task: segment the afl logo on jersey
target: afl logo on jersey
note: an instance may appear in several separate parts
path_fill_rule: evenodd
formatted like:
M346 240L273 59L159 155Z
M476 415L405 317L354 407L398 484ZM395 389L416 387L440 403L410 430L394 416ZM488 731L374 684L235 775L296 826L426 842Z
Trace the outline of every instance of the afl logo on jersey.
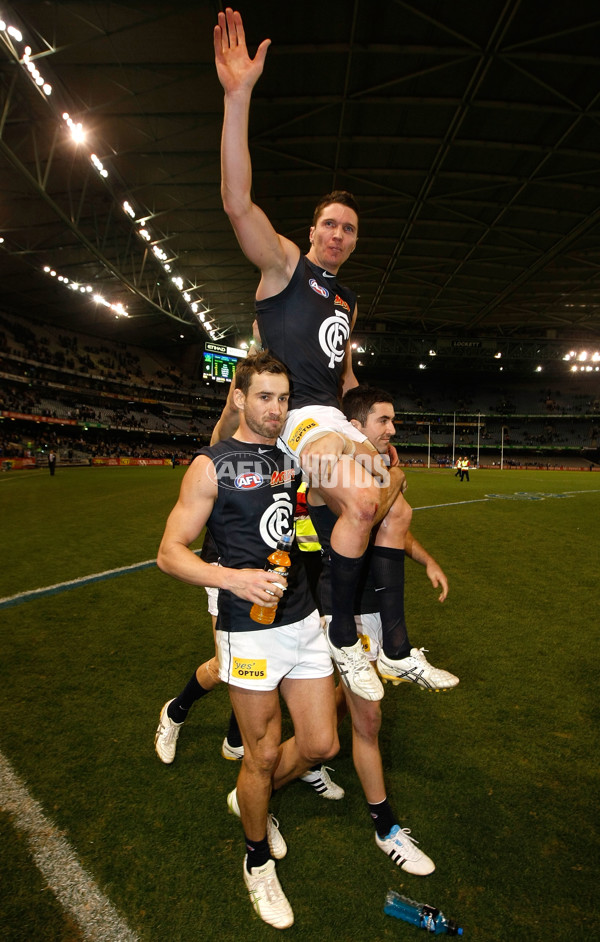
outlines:
M322 297L327 298L329 297L329 291L325 287L321 285L312 277L309 281L309 285L312 289L314 291L322 296Z
M276 462L271 459L269 455L261 454L257 451L231 451L214 457L207 469L208 478L220 488L234 489L240 491L249 491L265 486L269 486L273 473L279 470Z
M250 489L261 486L263 482L263 478L261 474L257 473L244 473L236 476L234 483L235 487L239 489Z

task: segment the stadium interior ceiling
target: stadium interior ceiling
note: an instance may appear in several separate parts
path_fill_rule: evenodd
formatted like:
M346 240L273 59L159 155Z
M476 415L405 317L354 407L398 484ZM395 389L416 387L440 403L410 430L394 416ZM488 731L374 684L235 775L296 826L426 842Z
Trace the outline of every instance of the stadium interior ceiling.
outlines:
M361 207L359 246L343 269L343 280L359 292L356 344L375 363L437 354L440 360L466 355L483 366L499 353L509 360L561 361L566 351L600 348L600 8L596 0L566 4L557 0L414 0L301 2L240 0L251 53L265 36L272 38L265 69L253 96L250 133L255 199L279 231L306 249L313 206L326 191L351 189ZM212 0L30 1L0 4L0 79L3 100L0 123L0 310L126 343L175 353L177 347L201 349L206 339L236 347L250 338L257 271L244 259L221 206L219 150L223 95L215 72L212 33L221 4Z

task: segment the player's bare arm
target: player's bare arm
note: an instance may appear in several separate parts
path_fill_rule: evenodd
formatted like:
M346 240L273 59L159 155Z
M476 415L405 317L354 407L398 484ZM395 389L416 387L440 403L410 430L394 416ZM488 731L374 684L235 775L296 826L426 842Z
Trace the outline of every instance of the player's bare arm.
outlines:
M235 403L234 396L235 382L231 381L226 402L220 417L213 430L210 441L210 445L226 439L233 436L238 429L240 418L239 410Z
M351 389L359 385L358 381L353 371L351 341L349 337L345 350L342 377L342 396ZM357 306L355 306L351 322L351 334L357 318Z
M183 479L178 500L168 519L158 552L157 564L162 571L186 583L198 586L226 588L243 599L270 607L280 598L287 584L281 575L257 569L238 570L213 566L205 562L190 549L190 545L199 537L211 514L217 495L216 474L211 460L206 456L200 456L192 462Z
M221 149L222 177L221 189L223 206L231 222L243 252L250 261L260 269L261 277L257 297L269 297L280 292L288 284L300 255L300 250L294 243L277 233L267 217L251 199L252 171L248 142L249 111L252 91L262 72L270 40L266 39L260 45L253 60L248 53L242 19L238 12L228 7L224 13L219 13L214 33L215 62L218 76L225 93L223 131Z
M443 602L446 598L448 594L448 583L447 578L440 566L436 561L414 537L410 530L406 533L405 546L405 554L415 561L426 568L427 575L433 587L442 589L439 596L439 601Z

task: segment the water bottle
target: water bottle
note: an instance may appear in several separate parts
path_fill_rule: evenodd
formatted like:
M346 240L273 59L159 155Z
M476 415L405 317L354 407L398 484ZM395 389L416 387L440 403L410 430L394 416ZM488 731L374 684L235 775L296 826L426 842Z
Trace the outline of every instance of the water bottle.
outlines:
M453 920L447 919L441 911L429 905L416 902L398 893L390 888L387 893L384 908L385 913L405 921L436 935L446 934L451 935L463 935L463 929Z
M276 572L286 577L289 571L291 563L289 552L291 548L293 540L293 533L282 535L277 544L277 549L269 556L265 567L265 571L270 572ZM256 603L254 603L250 611L250 615L251 619L263 625L270 625L274 621L277 605L273 606L262 606Z

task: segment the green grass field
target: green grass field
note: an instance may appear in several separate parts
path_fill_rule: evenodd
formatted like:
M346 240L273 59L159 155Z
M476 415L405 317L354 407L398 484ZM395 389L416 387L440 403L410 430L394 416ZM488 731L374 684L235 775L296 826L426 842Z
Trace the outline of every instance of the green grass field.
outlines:
M414 533L441 563L450 581L449 599L440 605L421 568L407 562L407 614L412 643L428 649L431 662L460 676L458 689L435 695L412 686L386 687L381 743L390 798L400 817L436 863L436 873L425 879L403 874L378 850L350 755L350 727L343 726L334 779L347 789L344 801L328 803L300 782L275 795L272 804L290 848L277 870L296 915L288 939L363 942L420 938L419 931L382 913L387 887L437 906L464 926L464 938L473 942L563 942L590 937L598 923L598 586L600 475L590 473L479 471L461 485L450 471L407 471ZM187 942L191 940L261 940L277 934L253 914L241 877L243 850L239 821L226 813L226 795L236 782L237 766L219 756L230 707L224 687L196 705L181 735L175 764L167 768L154 756L153 737L161 705L179 691L199 662L212 653L212 639L204 591L180 584L149 567L1 607L0 751L71 846L81 863L141 942ZM134 468L19 472L0 475L3 540L0 599L154 559L168 512L175 501L183 470ZM77 942L86 937L47 888L32 859L26 839L1 800L0 937L11 942Z

